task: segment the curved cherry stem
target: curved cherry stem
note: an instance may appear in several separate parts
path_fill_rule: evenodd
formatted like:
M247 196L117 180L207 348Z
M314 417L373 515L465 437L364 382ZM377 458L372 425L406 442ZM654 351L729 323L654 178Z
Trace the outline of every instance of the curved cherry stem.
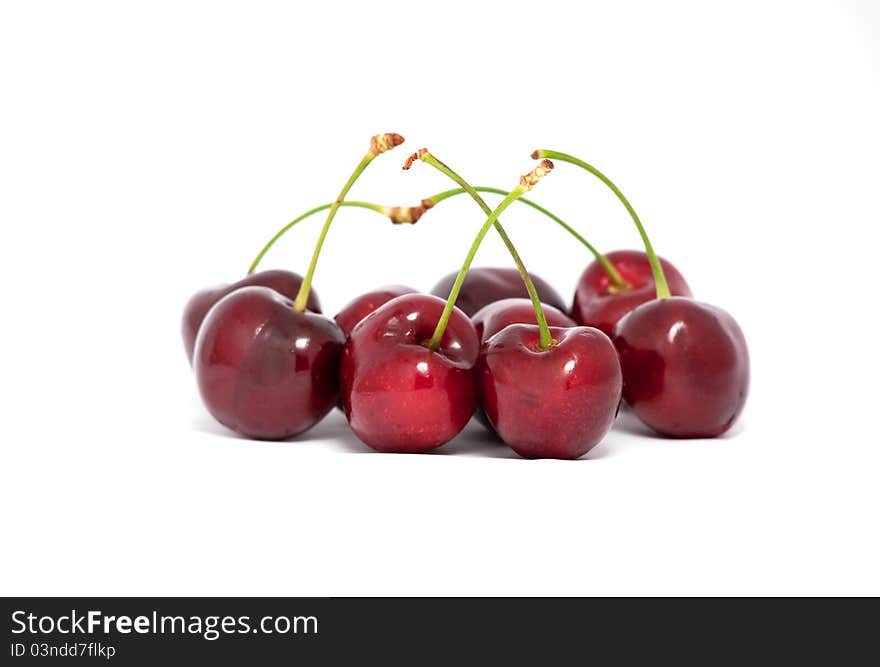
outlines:
M532 280L517 250L496 216L493 225L509 252L521 276L534 309L540 333L540 349L546 349L552 346L553 342L539 296ZM493 211L472 187L463 178L441 161L436 158L426 149L421 149L414 155L420 160L433 167L461 186L481 208L485 214L492 217ZM407 169L412 165L412 156L407 162L403 169ZM435 337L439 346L439 338L435 333Z
M588 249L618 289L625 289L629 286L611 262L571 226L553 213L530 199L521 196L516 202L527 205L550 218ZM254 273L265 256L275 243L292 228L305 219L315 214L330 208L333 204L327 203L305 212L282 227L262 248L249 267L248 275ZM393 208L368 202L346 200L339 203L340 207L357 207L372 210L386 217L391 217ZM468 193L464 188L456 188L433 195L421 201L424 206L429 208L449 198ZM509 191L497 188L484 186L474 186L473 190L479 192L507 196ZM392 220L397 224L413 224L414 220Z
M517 201L528 206L550 218L582 244L594 257L609 277L614 285L621 290L631 287L620 274L614 265L585 238L566 222L547 209L528 198L520 197ZM438 194L423 200L433 206L447 198L465 193L465 188L455 188ZM505 196L510 192L498 188L482 186L473 186L474 191Z
M439 347L448 322L468 271L479 247L491 227L497 225L498 218L507 207L528 191L554 167L550 160L543 160L541 164L528 174L521 177L520 184L509 193L496 208L491 212L475 238L467 254L464 262L455 280L448 296L446 304L432 336L426 345L429 349L436 351ZM538 318L541 335L539 346L542 350L552 346L554 342L547 326L543 310L532 285L530 295ZM527 285L532 282L522 266L524 280L528 279Z
M272 246L289 230L303 220L317 213L331 208L333 204L329 203L314 208L302 214L280 229L266 244L252 262L248 270L248 275L255 272L259 264ZM349 207L359 207L375 211L387 217L389 213L388 207L383 206L367 202L355 201L341 201L338 205Z
M662 267L643 226L633 207L617 186L606 176L595 167L571 155L551 150L539 149L532 153L532 159L547 158L554 159L570 163L580 167L598 178L614 193L628 211L640 234L648 256L656 286L658 299L664 299L671 295Z
M312 280L324 241L334 218L347 193L364 170L377 156L403 143L405 138L393 132L372 137L370 148L353 172L332 204L315 246L309 266L294 302L293 307L297 312L304 312L306 308Z

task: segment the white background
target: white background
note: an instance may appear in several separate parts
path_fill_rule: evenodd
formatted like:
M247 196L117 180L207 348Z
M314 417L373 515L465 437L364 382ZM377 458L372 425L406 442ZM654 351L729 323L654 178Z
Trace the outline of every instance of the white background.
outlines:
M866 2L596 3L437 3L5 2L0 10L0 208L2 292L2 429L0 591L5 594L181 595L498 594L879 594L877 289L880 84L877 4ZM334 197L375 132L404 133L407 144L375 162L350 197L402 205L451 186L425 164L402 173L405 155L423 144L473 182L510 188L533 164L528 155L538 145L574 153L601 167L629 194L660 251L684 272L698 297L734 313L746 332L752 355L753 390L744 417L730 436L710 442L651 439L628 417L582 462L526 461L489 444L478 426L433 455L378 455L359 444L336 414L297 441L271 444L237 439L212 422L200 405L179 337L180 308L196 288L239 278L265 239L295 214ZM328 238L314 283L330 315L358 292L392 281L424 289L459 265L482 218L473 203L461 197L435 209L416 227L394 228L369 211L342 210ZM563 164L532 193L603 248L638 247L636 232L612 195L583 172ZM562 232L521 206L504 217L528 265L569 297L588 256ZM303 272L321 221L314 217L280 243L265 264ZM476 263L507 265L503 246L490 235Z

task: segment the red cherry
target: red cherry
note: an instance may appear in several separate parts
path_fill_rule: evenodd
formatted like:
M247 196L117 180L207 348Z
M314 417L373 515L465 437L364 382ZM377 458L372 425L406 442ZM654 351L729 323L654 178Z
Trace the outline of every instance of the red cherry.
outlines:
M536 324L536 315L531 300L527 298L509 298L491 303L481 309L471 318L480 340L485 341L509 325L514 324ZM552 327L573 327L577 324L564 313L555 307L542 304L547 324ZM482 407L478 406L475 416L482 425L491 430L493 429Z
M598 262L594 261L584 270L577 284L571 315L580 325L596 327L611 337L617 322L625 315L641 304L656 299L656 286L648 256L645 252L634 250L619 250L605 255L630 286L622 291L615 290L611 280ZM672 296L691 297L691 291L683 276L670 262L659 258Z
M464 428L474 411L476 404L473 367L479 352L479 342L472 324L465 314L454 308L437 352L424 346L432 335L445 306L443 299L423 294L409 294L393 299L362 320L353 330L346 343L342 359L341 386L344 411L356 436L373 449L385 452L424 452L448 442Z
M746 342L738 323L727 313L716 307L680 296L646 302L620 320L615 329L613 340L620 356L624 380L623 397L642 421L662 435L673 437L715 437L728 430L741 413L746 399L749 381L749 360Z
M396 297L417 292L417 290L401 285L388 285L360 295L346 305L334 318L347 338L359 322L378 308Z
M511 448L523 457L574 459L580 457L601 441L613 424L621 398L622 376L617 354L610 340L602 332L590 327L550 328L555 344L546 350L539 349L540 332L537 325L512 324L484 342L476 368L477 385L481 404L497 433Z
M224 297L210 311L200 329L196 344L193 366L204 405L220 423L247 436L263 439L281 439L298 434L312 427L334 406L338 396L339 363L345 338L340 329L332 320L315 313L295 311L291 300L266 287L243 287Z
M254 273L234 283L201 290L191 297L184 308L182 327L182 332L186 354L192 364L196 337L204 319L211 307L229 293L247 286L261 286L270 288L282 295L294 299L303 280L298 274L283 270L268 270ZM321 312L320 303L313 289L309 296L307 309L317 313Z
M493 302L482 308L476 313L471 318L480 340L484 341L511 324L536 324L536 314L531 301L527 298L509 298ZM577 324L566 314L553 306L542 304L547 324L552 327L573 327Z
M482 308L490 303L503 299L515 297L528 297L523 279L516 268L500 268L479 267L470 269L465 279L455 305L470 317ZM539 298L542 302L564 311L566 306L557 291L541 278L530 273ZM431 294L446 300L458 273L454 272L441 279L431 290Z

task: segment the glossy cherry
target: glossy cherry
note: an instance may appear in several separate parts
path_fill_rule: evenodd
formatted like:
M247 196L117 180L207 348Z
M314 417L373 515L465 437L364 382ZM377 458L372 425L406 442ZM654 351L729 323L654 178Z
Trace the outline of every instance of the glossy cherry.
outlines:
M415 289L401 285L388 285L358 296L346 305L334 318L347 338L358 323L368 315L389 301L405 294L417 293Z
M517 297L529 297L521 276L515 268L476 267L469 270L456 301L457 307L470 317L487 304L503 299ZM564 311L566 307L561 297L551 285L539 277L529 273L541 301ZM430 293L444 299L447 298L458 273L454 272L441 279L432 289Z
M514 324L505 328L484 342L476 368L477 385L480 402L497 434L522 457L574 459L583 455L601 441L613 424L621 399L622 374L616 351L607 336L591 327L549 328L555 342L548 350L539 348L539 328L535 325Z
M618 250L605 255L628 285L624 289L616 288L605 270L595 261L587 266L578 281L571 312L572 317L580 324L597 328L611 337L615 326L622 317L643 303L653 300L656 296L656 287L649 258L646 252L635 250ZM671 294L675 296L691 297L691 291L682 274L668 261L659 257Z
M235 290L219 301L210 311L200 329L195 348L194 367L199 389L205 406L220 423L246 436L262 439L282 439L301 433L314 425L335 405L338 395L339 364L345 338L336 323L321 314L294 311L292 300L268 288L251 286Z
M471 318L480 340L484 341L511 324L536 324L536 316L533 304L528 298L509 298L493 302L482 308L476 313ZM566 314L557 308L546 304L542 304L547 324L552 327L573 327L577 324Z
M267 270L253 273L234 283L201 290L192 296L185 306L182 321L182 332L185 350L188 358L192 364L196 337L204 319L211 307L221 299L233 291L250 286L261 286L270 288L282 295L294 299L304 279L300 275L286 270ZM322 312L317 294L312 290L309 295L307 310L318 313Z
M403 143L404 138L394 132L371 137L370 146L345 183L329 210L316 242L308 268L291 299L268 287L243 287L228 294L210 309L197 335L194 363L199 388L205 405L216 419L229 428L255 438L280 439L301 433L317 423L337 402L339 395L339 367L345 336L334 321L308 310L313 298L311 286L323 245L333 220L351 187L376 157ZM265 247L254 262L259 261L265 251Z
M726 312L716 307L686 298L673 297L651 301L640 306L620 320L615 329L613 340L620 356L624 380L623 397L642 421L662 435L682 438L715 437L727 431L741 414L747 396L749 380L749 357L745 339L737 322Z
M437 351L432 351L425 346L444 310L444 301L432 295L409 294L393 299L362 320L354 329L346 342L341 365L341 384L343 407L355 436L374 449L385 452L424 452L448 442L464 428L474 411L476 404L473 367L479 352L478 338L469 318L459 310L453 310Z
M514 324L536 324L536 314L533 305L529 298L509 298L491 303L479 310L471 319L481 342L486 340L509 325ZM577 324L564 313L555 307L543 304L543 311L548 325L556 327L573 327ZM475 416L480 423L490 430L494 430L482 407L478 406Z

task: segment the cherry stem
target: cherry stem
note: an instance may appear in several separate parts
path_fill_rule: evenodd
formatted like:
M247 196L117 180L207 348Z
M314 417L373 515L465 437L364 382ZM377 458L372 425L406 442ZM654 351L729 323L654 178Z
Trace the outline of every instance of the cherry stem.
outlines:
M527 205L550 218L582 244L594 257L609 277L614 285L620 289L625 289L630 287L629 283L622 277L614 265L587 240L570 225L550 211L530 199L522 197L517 202ZM432 206L450 197L459 195L467 192L463 187L443 192L423 200ZM474 186L475 191L504 196L508 195L509 191L492 187L480 186Z
M467 254L464 262L449 293L446 304L431 339L426 343L427 347L434 351L438 349L470 266L484 238L493 225L503 235L503 230L498 223L498 219L503 211L511 204L534 187L540 179L552 170L554 164L549 160L543 160L541 164L528 174L521 177L520 184L509 193L489 216L475 238ZM508 248L512 253L526 285L535 310L540 332L539 348L543 350L551 347L554 343L539 300L533 284L519 257L508 238ZM472 195L481 202L481 208L489 209L478 195ZM425 161L434 166L433 162Z
M252 262L248 270L248 275L255 272L259 264L272 246L289 230L303 220L317 213L331 208L333 204L329 203L316 207L302 214L280 229L266 244ZM384 206L367 202L353 201L341 201L338 205L349 207L359 207L375 211L385 216L389 216L389 208Z
M543 149L538 149L532 153L533 159L546 158L554 159L570 163L580 167L597 177L615 194L628 211L636 226L644 244L652 271L655 282L658 300L671 296L667 281L661 265L644 228L635 210L620 190L611 180L595 167L569 154Z
M310 263L293 305L295 311L303 313L306 309L312 280L324 241L334 218L347 193L364 170L377 156L401 144L404 140L402 136L392 133L372 136L370 148L353 172L330 207L329 212L314 249Z
M622 277L612 263L570 225L548 210L530 199L523 197L516 200L542 213L558 224L588 249L618 289L626 289L630 286ZM265 256L274 244L293 227L303 220L315 214L330 208L332 204L328 203L312 209L300 215L285 225L265 244L251 264L248 270L248 275L254 273ZM341 207L357 207L372 210L386 217L391 217L394 224L413 224L418 220L412 219L398 219L394 217L395 210L399 211L407 207L390 207L368 202L346 200L339 203ZM455 188L437 194L422 200L421 213L446 199L468 193L464 188ZM492 187L474 186L474 191L507 196L509 191ZM412 212L420 211L420 207L408 207Z
M534 309L540 333L540 349L546 349L552 345L553 341L537 291L529 274L517 250L496 216L493 225L507 248L521 276ZM493 211L473 188L464 179L445 164L429 153L425 148L417 152L418 158L444 174L463 188L481 208L485 214L491 216ZM434 335L438 345L443 333L441 329L440 336ZM448 295L452 298L452 292Z

